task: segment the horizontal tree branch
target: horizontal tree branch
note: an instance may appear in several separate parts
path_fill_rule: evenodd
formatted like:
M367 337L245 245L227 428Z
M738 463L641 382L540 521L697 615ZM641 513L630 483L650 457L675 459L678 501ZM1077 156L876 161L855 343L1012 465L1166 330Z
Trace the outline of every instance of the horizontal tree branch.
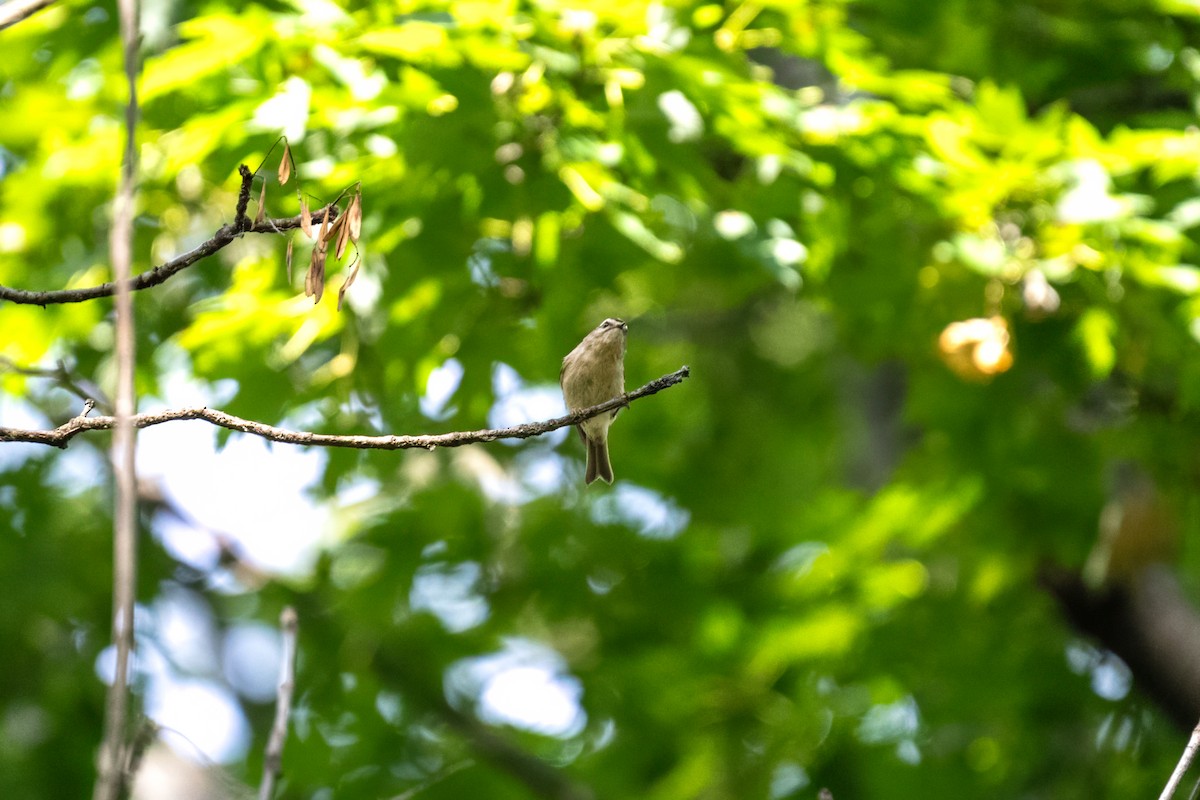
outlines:
M173 259L133 277L130 283L131 289L135 291L159 285L179 272L226 247L243 233L270 234L301 228L301 215L288 218L267 219L255 224L239 225L239 221L223 226L210 238L195 248ZM19 304L45 306L55 304L82 302L114 295L116 291L116 282L108 282L103 284L87 288L43 291L30 291L0 286L0 299ZM338 214L335 206L310 212L310 217L314 225L320 225L326 213L331 213L331 220Z
M338 435L289 430L241 418L213 409L202 407L136 414L132 419L134 426L140 429L172 421L200 419L221 427L254 435L273 441L297 445L388 450L420 448L432 450L441 447L456 447L470 444L515 438L523 439L541 435L625 406L640 398L657 393L681 382L691 374L688 366L648 383L635 391L594 406L543 422L529 423L504 428L422 435ZM25 442L65 448L73 437L85 431L113 429L116 419L111 416L88 417L80 415L52 430L34 430L0 427L0 442Z

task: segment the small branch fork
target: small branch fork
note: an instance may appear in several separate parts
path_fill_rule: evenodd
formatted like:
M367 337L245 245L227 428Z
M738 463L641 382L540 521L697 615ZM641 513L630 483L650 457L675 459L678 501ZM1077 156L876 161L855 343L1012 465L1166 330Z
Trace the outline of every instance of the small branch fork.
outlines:
M287 218L267 219L254 223L246 215L253 175L244 164L238 168L242 182L234 221L218 229L212 237L190 251L133 277L128 285L133 292L161 284L176 274L229 245L244 233L269 234L302 228L302 215ZM115 295L117 290L117 282L113 281L92 287L47 291L31 291L0 286L0 299L19 304L45 306L55 304L82 302ZM337 207L330 206L310 212L309 217L314 225L320 225L328 214L331 222L338 214Z
M280 620L283 640L281 674L277 695L275 715L264 756L263 776L259 789L258 800L271 800L274 794L275 784L282 771L282 757L295 683L295 669L297 650L298 616L295 610L289 606L283 610Z
M684 366L678 370L663 376L624 396L544 422L528 423L505 428L423 435L338 435L289 430L237 417L218 410L200 407L139 414L132 417L132 424L139 429L177 420L201 419L217 426L258 436L272 441L297 445L387 450L450 447L515 438L523 439L538 436L626 406L636 400L674 386L690 376L690 367ZM112 429L116 418L109 416L90 417L79 415L53 430L31 430L0 427L0 442L25 442L66 448L71 439L84 431Z

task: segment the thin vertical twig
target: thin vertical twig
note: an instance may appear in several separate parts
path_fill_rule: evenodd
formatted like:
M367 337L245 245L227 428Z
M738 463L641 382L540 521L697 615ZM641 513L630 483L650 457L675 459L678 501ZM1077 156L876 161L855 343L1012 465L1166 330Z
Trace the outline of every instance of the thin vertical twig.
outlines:
M1200 746L1200 722L1194 729L1177 765L1158 800L1170 800L1190 767Z
M264 756L263 775L259 790L259 800L271 800L277 780L282 771L282 756L286 735L295 683L295 671L298 631L298 615L292 607L286 607L281 614L282 644L281 674L277 694L276 712Z
M138 38L138 11L136 0L117 0L128 97L125 112L126 139L110 234L110 254L117 291L115 297L117 384L115 394L115 424L112 450L115 478L113 597L113 636L116 653L115 672L107 693L104 736L94 797L98 800L118 800L123 791L125 775L125 740L128 712L128 671L134 636L134 612L136 577L136 504L135 429L131 421L136 411L134 386L135 344L131 288L133 224L137 161L136 138L138 103L136 90Z

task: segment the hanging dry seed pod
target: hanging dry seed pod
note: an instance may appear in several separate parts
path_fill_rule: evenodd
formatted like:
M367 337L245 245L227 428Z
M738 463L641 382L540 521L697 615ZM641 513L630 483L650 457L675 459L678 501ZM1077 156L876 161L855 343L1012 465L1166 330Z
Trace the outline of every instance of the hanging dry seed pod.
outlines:
M339 220L341 224L337 240L335 257L340 260L344 253L347 245L350 239L351 227L351 212L353 208L353 200L346 214L342 216Z
M330 222L330 209L326 206L316 240L319 246L323 242L327 241L328 237L328 230Z
M278 177L281 185L286 185L291 173L291 159L290 146L285 140L285 147L278 171Z
M344 281L339 291L337 309L341 310L344 297L347 291L354 281L358 271L361 259L355 259L350 268Z
M306 297L312 296L313 292L313 261L315 258L315 246L310 254L310 263L306 271L304 291Z
M264 179L263 182L258 203L258 209L254 222L255 226L263 222L265 217L265 204L266 182Z
M340 234L341 229L347 217L343 214L336 219L328 229L322 226L323 233L321 240L326 243L331 241ZM329 209L327 209L326 214L328 218L329 213Z
M306 199L301 195L300 202L300 206L301 228L305 235L311 239L313 235L312 222Z
M362 210L362 196L360 187L356 193L346 213L348 220L350 240L357 244L359 240L361 232Z
M285 260L287 279L289 286L292 282L292 272L293 250L293 241L290 237L287 244Z
M311 293L314 298L314 304L319 302L323 294L325 279L325 264L327 252L326 248L323 244L319 243L314 247L310 269L310 273L312 280Z
M329 220L329 212L328 208L322 221L316 242L313 248L308 273L306 277L305 295L314 297L314 303L318 302L323 294L325 271L325 264L327 253L326 239L328 234Z
M319 243L312 248L309 267L305 279L305 296L315 296L318 301L323 290L325 265L327 251L323 244Z

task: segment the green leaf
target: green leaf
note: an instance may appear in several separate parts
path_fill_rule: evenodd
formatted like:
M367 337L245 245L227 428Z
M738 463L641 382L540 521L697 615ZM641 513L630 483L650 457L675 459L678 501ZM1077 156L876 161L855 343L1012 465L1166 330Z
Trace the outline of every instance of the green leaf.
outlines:
M1116 331L1116 322L1109 313L1099 308L1091 308L1083 314L1076 325L1076 332L1084 352L1085 358L1094 379L1101 379L1110 374L1116 363L1117 354L1114 339Z
M215 15L188 20L179 26L180 35L191 41L175 47L158 56L147 59L139 87L139 94L142 100L147 101L195 84L244 61L263 47L269 36L269 25L261 15L250 10L240 15Z
M398 26L373 29L357 38L355 43L365 51L398 58L418 64L452 67L461 63L461 54L452 46L448 30L445 25L415 20Z

